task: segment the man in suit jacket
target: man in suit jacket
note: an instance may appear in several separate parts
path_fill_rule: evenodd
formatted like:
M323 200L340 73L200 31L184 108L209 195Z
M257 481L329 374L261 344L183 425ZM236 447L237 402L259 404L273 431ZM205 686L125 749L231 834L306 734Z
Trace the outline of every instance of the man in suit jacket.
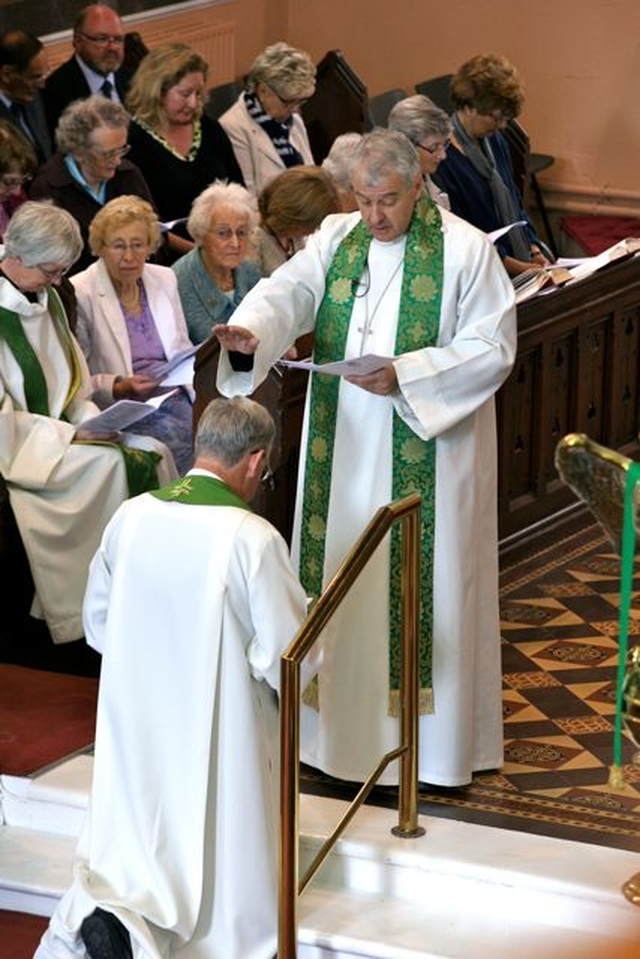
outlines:
M119 16L112 8L103 4L91 4L80 11L73 29L73 43L74 55L58 67L48 78L44 91L44 101L49 129L53 137L61 113L70 102L96 94L102 94L123 104L131 76L122 66L124 58L124 28Z
M48 61L42 42L37 38L21 30L9 30L0 36L0 118L9 122L19 129L31 142L41 163L51 156L52 150L41 93L48 71Z

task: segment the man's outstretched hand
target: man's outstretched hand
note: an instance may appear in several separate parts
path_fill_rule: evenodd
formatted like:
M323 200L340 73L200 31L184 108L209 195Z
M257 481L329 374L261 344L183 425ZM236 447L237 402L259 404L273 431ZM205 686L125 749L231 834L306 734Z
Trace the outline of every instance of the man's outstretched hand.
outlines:
M213 326L212 332L218 339L221 345L229 351L247 354L252 354L256 352L259 344L259 339L249 330L243 327L223 324Z

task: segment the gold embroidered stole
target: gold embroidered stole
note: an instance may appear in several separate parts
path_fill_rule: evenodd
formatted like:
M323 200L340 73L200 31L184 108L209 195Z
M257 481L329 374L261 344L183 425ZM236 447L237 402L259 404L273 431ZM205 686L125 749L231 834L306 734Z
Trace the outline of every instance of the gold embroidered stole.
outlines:
M440 213L430 197L422 197L415 208L407 234L395 350L395 356L436 345L438 338L443 281L443 239ZM311 385L309 436L306 457L300 551L300 577L309 595L319 595L322 589L325 554L325 542L340 381L338 377L313 374ZM421 590L420 703L421 713L431 709L431 682L434 507L435 499L435 440L422 441L394 411L393 418L393 461L392 494L394 500L416 491L422 495L421 528ZM314 359L317 364L343 359L355 294L354 277L360 277L366 263L372 236L361 220L339 245L328 270L325 293L316 319ZM391 534L391 561L389 591L390 629L389 655L390 695L389 714L397 716L401 658L401 531L396 525Z

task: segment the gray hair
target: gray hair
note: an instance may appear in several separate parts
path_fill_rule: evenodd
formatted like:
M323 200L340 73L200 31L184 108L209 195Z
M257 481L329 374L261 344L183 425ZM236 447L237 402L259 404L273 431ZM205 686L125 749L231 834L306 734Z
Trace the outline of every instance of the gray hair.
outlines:
M216 180L198 195L193 202L187 223L187 229L197 245L201 245L211 225L211 220L215 212L216 207L223 205L229 206L240 215L245 215L248 220L248 227L251 231L257 222L257 212L254 200L249 192L242 185L235 183L228 183L223 180Z
M407 187L411 187L421 175L420 161L416 149L406 136L398 131L389 130L382 128L376 128L363 136L354 153L352 172L358 171L368 185L375 186L391 173L399 174Z
M83 250L83 242L78 224L73 216L67 211L54 205L51 200L26 201L19 207L10 219L4 238L4 256L19 258L25 266L34 266L44 262L51 262L68 268L77 260Z
M428 137L439 137L445 139L450 137L452 129L451 122L446 112L437 106L427 97L423 95L415 95L406 98L396 104L390 112L388 120L388 128L402 133L416 146Z
M315 86L316 69L309 54L280 41L268 47L256 57L251 67L246 80L246 86L249 91L254 92L261 81L281 99L293 99L311 94Z
M194 446L196 459L202 457L216 460L228 468L235 466L249 453L263 449L268 457L275 438L275 424L271 415L265 407L246 397L235 397L230 399L216 398L207 405L199 420Z
M339 190L348 191L351 187L351 168L355 152L362 138L362 134L354 132L349 132L336 137L327 156L322 162L321 166L332 179Z
M86 151L93 131L102 127L128 130L130 119L129 115L122 105L101 95L93 95L84 99L74 101L66 107L59 119L55 134L56 143L60 152L64 154L82 153Z

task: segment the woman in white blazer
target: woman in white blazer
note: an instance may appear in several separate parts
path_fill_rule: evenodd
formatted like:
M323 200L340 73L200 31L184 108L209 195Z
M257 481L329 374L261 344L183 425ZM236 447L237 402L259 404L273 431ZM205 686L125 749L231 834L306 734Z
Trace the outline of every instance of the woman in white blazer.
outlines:
M315 67L309 55L282 42L278 42L266 48L255 60L247 77L245 90L234 105L221 116L219 121L229 137L248 191L257 196L272 179L284 170L296 165L310 165L314 162L305 125L299 113L300 108L315 92Z
M125 195L113 199L102 208L91 223L89 237L91 251L99 259L85 270L71 277L77 297L77 337L87 360L92 377L94 400L102 409L121 399L145 400L159 392L160 367L184 351L192 348L174 274L170 268L148 263L147 259L160 244L160 229L156 215L150 204L138 197ZM182 474L192 466L192 389L190 383L168 398L157 411L144 418L128 430L161 439L172 451L178 469Z

